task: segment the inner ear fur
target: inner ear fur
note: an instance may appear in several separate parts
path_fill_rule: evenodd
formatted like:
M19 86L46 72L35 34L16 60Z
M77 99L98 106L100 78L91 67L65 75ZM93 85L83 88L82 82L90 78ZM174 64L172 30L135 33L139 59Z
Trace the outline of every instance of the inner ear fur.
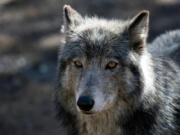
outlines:
M77 26L83 21L83 17L75 10L69 5L65 5L63 9L63 13L64 25L64 30L62 31L67 31L71 29L76 26Z
M149 12L150 11L144 10L142 11L134 17L128 29L128 35L130 44L130 48L132 49L138 53L142 53L142 52L146 46L146 40L148 35L149 19Z

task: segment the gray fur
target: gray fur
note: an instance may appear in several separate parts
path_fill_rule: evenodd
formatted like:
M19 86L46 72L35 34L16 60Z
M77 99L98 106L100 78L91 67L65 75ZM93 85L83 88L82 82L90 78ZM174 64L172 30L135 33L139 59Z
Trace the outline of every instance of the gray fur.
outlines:
M108 20L95 17L83 17L76 11L69 6L64 6L64 29L62 30L66 36L66 42L60 49L58 64L58 71L56 95L56 102L58 115L68 135L179 135L180 131L180 69L173 63L169 57L167 59L163 59L157 55L157 50L153 51L153 47L157 43L159 47L161 43L166 44L162 47L167 46L166 38L162 38L154 42L147 49L146 44L146 39L148 35L149 14L148 11L143 11L131 20L124 21L122 20ZM95 103L92 109L87 113L82 112L77 105L77 100L81 95L90 96L94 99ZM108 63L112 61L118 64L115 68L111 69L106 68ZM78 61L82 62L83 67L78 68L74 65L74 61ZM175 43L178 39L175 38L170 34L167 38L172 38L177 47L180 46L179 42ZM174 33L179 33L178 31Z
M180 30L175 30L173 31L168 32L164 34L163 34L157 38L150 44L148 45L149 49L149 50L153 55L154 56L164 58L170 58L174 61L180 65L180 44L179 46L180 42Z

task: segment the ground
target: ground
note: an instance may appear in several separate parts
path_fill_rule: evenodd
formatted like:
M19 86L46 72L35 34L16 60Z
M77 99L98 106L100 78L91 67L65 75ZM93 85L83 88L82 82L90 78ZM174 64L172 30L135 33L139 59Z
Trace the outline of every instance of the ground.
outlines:
M131 17L141 10L146 9L150 10L151 16L150 24L149 41L151 41L158 35L167 31L180 28L180 19L179 15L180 11L180 0L157 0L145 1L141 0L137 1L127 0L126 1L122 0L78 0L74 1L70 0L7 0L1 0L0 5L0 135L58 135L62 134L63 130L57 121L55 115L53 101L54 83L56 71L57 53L58 48L64 39L64 36L60 32L60 27L62 23L62 8L64 4L69 4L83 14L96 15L108 18L122 18L126 19Z

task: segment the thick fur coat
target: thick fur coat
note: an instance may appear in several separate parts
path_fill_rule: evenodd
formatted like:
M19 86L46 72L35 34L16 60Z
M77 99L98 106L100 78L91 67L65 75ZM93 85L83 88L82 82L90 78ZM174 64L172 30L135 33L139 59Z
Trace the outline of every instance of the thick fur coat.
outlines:
M62 30L66 37L65 43L60 48L58 61L57 84L55 98L57 114L64 129L67 135L180 135L180 70L178 66L180 59L180 35L180 31L176 31L168 33L159 37L151 44L147 45L146 40L148 36L149 15L149 11L142 11L131 20L108 20L95 17L82 17L77 11L66 5L63 10L64 14L64 24Z

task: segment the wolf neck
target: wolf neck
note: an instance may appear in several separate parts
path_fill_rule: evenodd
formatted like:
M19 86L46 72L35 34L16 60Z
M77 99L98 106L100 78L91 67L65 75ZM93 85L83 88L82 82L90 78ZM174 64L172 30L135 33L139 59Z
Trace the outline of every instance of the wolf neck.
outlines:
M156 69L154 69L155 63L153 57L147 50L145 50L143 55L142 56L140 60L140 69L142 74L141 75L142 80L141 81L143 84L143 91L141 95L141 101L140 99L141 105L142 105L144 110L148 110L155 104L157 96L156 93L157 95L156 81L155 83L157 77L154 70Z
M143 135L142 129L148 129L147 132L148 135L151 128L151 125L153 125L155 120L153 115L154 113L155 112L151 111L152 107L147 109L150 111L145 112L143 107L142 109L141 107L135 111L126 117L125 115L125 118L121 118L124 117L117 114L119 113L114 110L114 112L112 111L103 112L98 114L93 115L89 115L79 114L78 118L80 122L79 127L84 127L82 128L76 128L80 129L80 134L87 135L133 135L137 130L140 134L138 135ZM149 122L150 121L153 123L149 124Z
M112 112L106 111L108 112L105 112L93 115L87 115L81 114L80 113L79 118L81 122L81 124L79 126L83 127L82 131L79 131L83 133L81 134L90 135L117 135L115 134L121 135L121 129L118 124L118 117Z

